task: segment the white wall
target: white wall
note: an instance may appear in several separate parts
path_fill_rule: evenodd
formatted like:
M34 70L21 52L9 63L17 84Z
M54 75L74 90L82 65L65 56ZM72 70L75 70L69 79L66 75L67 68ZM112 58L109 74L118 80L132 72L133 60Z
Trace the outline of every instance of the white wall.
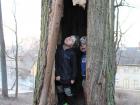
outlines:
M117 67L116 80L116 88L131 89L133 89L140 90L140 66L135 66L130 65L126 66L119 66Z

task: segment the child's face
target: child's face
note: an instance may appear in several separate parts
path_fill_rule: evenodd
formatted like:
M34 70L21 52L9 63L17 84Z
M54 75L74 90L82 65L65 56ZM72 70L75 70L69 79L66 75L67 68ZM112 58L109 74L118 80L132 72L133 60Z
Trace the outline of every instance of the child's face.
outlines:
M74 43L73 37L72 36L68 36L70 37L65 38L64 42L65 44L66 45L70 47L72 47Z
M86 44L81 44L80 47L81 52L86 52Z

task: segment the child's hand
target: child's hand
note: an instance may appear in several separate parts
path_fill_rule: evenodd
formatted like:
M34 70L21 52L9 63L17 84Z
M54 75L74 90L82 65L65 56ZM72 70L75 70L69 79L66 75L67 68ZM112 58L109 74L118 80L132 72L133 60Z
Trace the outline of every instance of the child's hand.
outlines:
M75 80L71 80L71 84L74 84Z
M56 76L56 80L59 81L60 81L60 76Z

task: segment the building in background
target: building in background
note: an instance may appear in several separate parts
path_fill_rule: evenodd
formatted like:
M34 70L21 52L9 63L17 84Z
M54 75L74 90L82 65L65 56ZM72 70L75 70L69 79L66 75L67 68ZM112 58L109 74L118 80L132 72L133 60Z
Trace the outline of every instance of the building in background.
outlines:
M117 64L118 62L116 77L116 88L126 89L135 90L140 90L140 48L138 47L130 47L126 48L120 48L117 53Z

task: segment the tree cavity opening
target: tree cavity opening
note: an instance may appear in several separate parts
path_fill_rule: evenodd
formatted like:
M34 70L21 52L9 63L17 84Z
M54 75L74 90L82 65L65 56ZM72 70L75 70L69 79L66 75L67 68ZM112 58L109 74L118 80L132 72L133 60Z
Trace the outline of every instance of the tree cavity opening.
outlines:
M75 35L79 37L79 38L83 36L87 36L87 4L86 2L85 7L80 5L81 4L73 4L73 1L75 0L63 0L63 17L61 18L60 27L60 35L59 39L58 44L62 44L63 43L65 38L71 35ZM85 101L84 96L85 96L83 90L82 84L82 80L80 64L81 57L81 53L78 47L76 50L75 48L76 55L77 53L77 58L78 70L76 82L74 86L74 90L76 94L76 101L77 99L76 105L85 105L84 102L85 104L84 99Z

